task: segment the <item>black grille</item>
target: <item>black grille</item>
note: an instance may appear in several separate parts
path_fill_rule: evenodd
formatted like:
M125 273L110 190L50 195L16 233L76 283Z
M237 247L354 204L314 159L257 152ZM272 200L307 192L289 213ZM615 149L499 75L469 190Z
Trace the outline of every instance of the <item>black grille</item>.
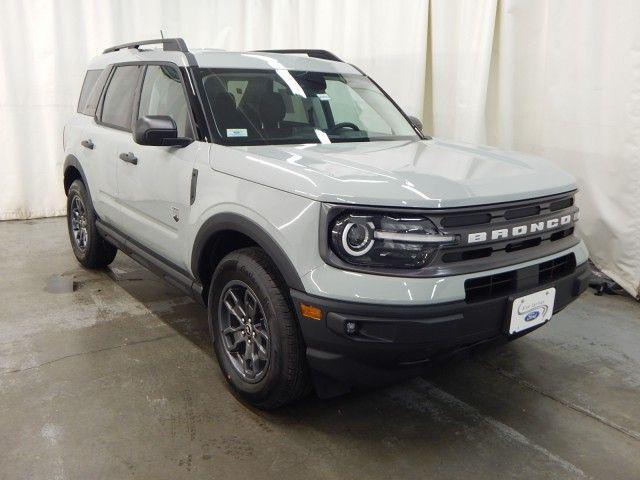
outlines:
M488 247L486 248L482 248L470 250L464 250L448 252L442 255L442 261L445 263L449 263L477 259L491 256L492 252L493 252L492 248Z
M572 235L574 232L574 227L571 227L571 228L556 232L551 235L549 239L553 242L554 241L560 240L567 237Z
M522 236L483 241L476 243L464 243L443 247L436 253L431 264L436 267L442 264L445 268L478 269L491 268L492 264L506 265L526 261L531 258L538 258L569 248L578 241L574 236L573 217L577 210L574 204L574 192L541 198L533 200L490 205L474 208L451 210L440 215L430 215L440 226L443 233L456 236L464 240L471 232L485 232L487 236L492 230L509 229L520 224L527 227L536 222L541 223L553 216L571 215L571 223L556 228L529 231Z
M496 297L506 295L515 291L517 284L517 276L516 271L507 272L478 278L467 280L465 283L466 300L469 302L482 300Z
M575 270L576 264L574 255L570 254L543 263L539 265L539 283L541 284L556 280L571 273Z
M468 226L474 225L478 225L490 223L492 217L490 213L480 213L478 214L466 214L454 216L449 216L442 218L441 225L446 228Z
M532 216L539 215L541 210L541 206L535 205L531 206L517 209L507 210L504 215L504 219L510 220L528 217Z
M465 293L467 302L476 302L509 295L523 289L535 288L559 279L574 272L576 267L575 257L572 253L537 265L502 273L470 279L465 282Z
M571 198L566 198L558 201L552 202L549 207L550 211L555 211L573 206L574 202L574 197L569 197Z

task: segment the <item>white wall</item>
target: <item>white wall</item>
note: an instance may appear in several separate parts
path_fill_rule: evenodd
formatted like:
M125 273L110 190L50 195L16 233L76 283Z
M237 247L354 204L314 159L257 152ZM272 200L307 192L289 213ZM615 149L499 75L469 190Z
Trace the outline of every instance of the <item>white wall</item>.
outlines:
M435 135L536 153L557 163L578 177L582 218L578 226L596 264L634 295L639 294L640 271L640 127L640 2L633 0L450 0L354 1L330 0L314 1L96 0L2 0L0 23L0 141L5 156L0 164L0 220L64 214L64 197L61 187L61 132L66 118L73 112L87 60L107 46L135 39L158 37L161 28L167 36L182 36L191 47L206 46L238 50L264 48L325 48L360 66L381 84L410 113L423 114L426 130Z

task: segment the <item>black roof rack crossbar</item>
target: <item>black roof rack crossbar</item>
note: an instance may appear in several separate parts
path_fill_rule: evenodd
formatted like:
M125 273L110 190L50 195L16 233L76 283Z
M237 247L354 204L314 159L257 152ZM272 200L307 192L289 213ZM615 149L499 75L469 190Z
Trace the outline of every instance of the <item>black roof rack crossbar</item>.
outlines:
M310 57L333 61L344 62L334 54L326 50L318 49L286 49L284 50L255 50L258 52L272 53L287 54L305 54Z
M154 44L163 44L163 51L174 51L188 53L189 51L184 40L181 38L168 38L164 39L160 39L146 40L127 43L111 47L104 50L103 53L106 53L118 51L122 49L136 49L140 46Z

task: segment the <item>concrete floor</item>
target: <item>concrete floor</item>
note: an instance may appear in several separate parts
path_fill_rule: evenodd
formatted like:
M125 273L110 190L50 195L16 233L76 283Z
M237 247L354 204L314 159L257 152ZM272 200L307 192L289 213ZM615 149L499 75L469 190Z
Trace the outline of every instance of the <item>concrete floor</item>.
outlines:
M388 388L321 402L313 396L296 405L274 413L257 412L238 403L226 389L210 347L205 310L119 253L111 272L89 272L79 267L69 249L64 218L0 223L0 479L245 478L359 478L572 478L640 479L640 305L628 298L595 295L590 291L543 328L516 342L442 367L428 376ZM74 293L54 293L59 275L76 283Z

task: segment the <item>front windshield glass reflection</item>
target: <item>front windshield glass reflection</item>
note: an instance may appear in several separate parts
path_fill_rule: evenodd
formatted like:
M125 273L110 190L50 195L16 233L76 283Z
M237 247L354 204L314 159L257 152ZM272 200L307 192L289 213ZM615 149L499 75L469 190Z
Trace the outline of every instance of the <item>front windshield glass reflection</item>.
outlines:
M203 68L201 77L209 104L221 142L230 145L256 145L290 143L328 143L418 139L417 135L405 117L373 82L363 75L281 70L251 70L209 69Z

